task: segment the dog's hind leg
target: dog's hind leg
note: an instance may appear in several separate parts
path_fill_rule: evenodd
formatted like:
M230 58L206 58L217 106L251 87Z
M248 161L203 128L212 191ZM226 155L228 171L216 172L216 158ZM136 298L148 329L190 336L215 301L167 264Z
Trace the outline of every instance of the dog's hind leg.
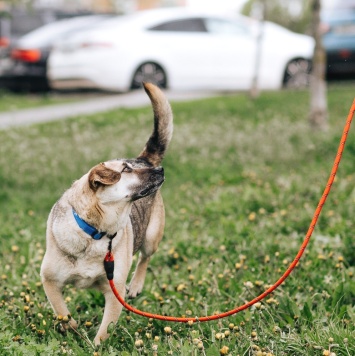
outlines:
M150 260L150 257L144 255L142 251L140 253L136 268L130 284L128 290L128 297L130 298L134 298L142 292L146 275L147 268Z
M151 213L151 217L147 229L145 239L140 250L140 254L135 271L128 289L128 298L134 298L142 292L146 275L148 265L151 257L156 251L161 240L163 236L165 221L165 214L163 202L162 197L158 193L154 207Z

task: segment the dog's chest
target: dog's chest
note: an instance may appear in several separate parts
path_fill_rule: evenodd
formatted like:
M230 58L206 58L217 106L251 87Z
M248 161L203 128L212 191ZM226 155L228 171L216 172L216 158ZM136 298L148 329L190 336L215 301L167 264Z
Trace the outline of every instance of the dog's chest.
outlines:
M105 274L102 262L98 263L92 260L91 263L87 263L87 261L78 261L75 267L70 270L69 273L67 282L72 284L78 288L88 288L93 286L100 280L105 279Z
M66 271L63 271L63 274L66 274L66 280L65 284L71 283L78 288L88 288L93 286L97 282L105 277L103 262L104 257L107 251L108 241L107 243L104 239L99 241L90 241L89 245L84 252L79 253L76 255L67 255L66 258L69 263L64 264Z

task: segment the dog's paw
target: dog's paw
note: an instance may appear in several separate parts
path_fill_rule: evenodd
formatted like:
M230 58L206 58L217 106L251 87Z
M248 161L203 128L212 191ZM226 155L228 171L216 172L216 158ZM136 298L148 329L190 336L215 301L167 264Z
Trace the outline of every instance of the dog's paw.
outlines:
M78 325L76 321L72 318L68 319L68 317L64 317L60 324L59 325L59 330L61 333L65 333L68 330L73 329L77 329L78 327ZM64 320L65 319L67 320Z
M127 289L127 294L128 298L132 299L136 297L142 292L143 288L143 284L138 283L134 283L134 281L132 281L132 282Z
M94 340L94 345L97 346L95 347L100 346L101 342L102 342L107 339L110 335L109 333L102 334L102 335L98 333L95 337Z
M69 322L70 327L74 329L77 329L78 327L78 325L76 321L72 318L71 318Z
M94 344L95 346L99 346L101 343L101 338L97 336L94 338Z

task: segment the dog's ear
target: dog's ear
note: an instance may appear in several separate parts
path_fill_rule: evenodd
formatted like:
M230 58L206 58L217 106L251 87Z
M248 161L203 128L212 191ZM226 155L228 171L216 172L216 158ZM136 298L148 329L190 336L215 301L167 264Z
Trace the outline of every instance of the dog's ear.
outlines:
M101 163L96 166L90 171L88 181L89 179L89 185L92 190L95 191L101 186L104 185L112 185L116 183L120 180L121 176L121 173L111 169L105 166L104 163Z

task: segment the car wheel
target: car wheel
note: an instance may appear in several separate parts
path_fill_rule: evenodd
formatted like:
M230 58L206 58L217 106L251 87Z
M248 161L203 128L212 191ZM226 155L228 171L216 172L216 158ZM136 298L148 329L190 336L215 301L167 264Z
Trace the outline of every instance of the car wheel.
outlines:
M309 86L311 69L311 61L304 59L296 59L291 61L287 64L284 76L284 82L283 80L284 87L292 89L301 89Z
M139 66L139 67L134 74L131 85L131 89L137 89L142 87L142 82L149 82L154 84L162 88L167 88L167 78L165 73L162 67L155 63L151 62L147 62Z

